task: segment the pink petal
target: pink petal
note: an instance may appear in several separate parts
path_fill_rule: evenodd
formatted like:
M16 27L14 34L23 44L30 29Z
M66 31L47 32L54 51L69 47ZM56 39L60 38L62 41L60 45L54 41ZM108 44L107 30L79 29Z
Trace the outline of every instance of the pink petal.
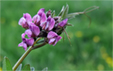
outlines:
M46 23L45 21L44 23L40 23L40 26L43 27Z
M26 43L28 46L32 46L34 42L34 39L32 38L28 39L26 39Z
M47 22L46 21L47 17L46 19L46 14L44 13L42 13L41 18L41 23Z
M40 17L38 14L34 16L33 19L34 23L37 25L39 25Z
M53 39L50 39L48 43L51 45L52 44L54 44L55 40L56 42L55 38L51 38Z
M18 24L19 22L19 26L20 24L23 28L28 29L29 27L25 18L23 17L19 20Z
M23 26L21 25L24 24L25 24L26 20L23 16L21 19L20 17L19 23L18 21L19 25Z
M43 8L41 8L38 12L39 15L43 14L41 13L46 11L45 10L44 8Z
M28 21L32 21L31 15L29 13L25 13L24 15L23 13L23 17Z
M27 50L27 46L24 42L20 42L22 43L18 44L18 47L22 47L26 50Z
M25 38L25 34L26 35L24 32L21 36L23 38Z
M30 25L30 29L37 37L40 33L40 30L38 26L34 25Z
M52 30L53 29L55 24L55 21L52 17L49 25L49 30Z
M63 27L67 24L68 19L66 19L62 21L57 25Z
M62 38L61 36L57 36L56 39L55 43L52 45L55 46L58 41Z
M50 31L47 36L48 39L58 36L55 32L51 31Z
M55 22L56 21L52 18L50 17L52 16L49 16L46 23L45 22L45 26L44 30L52 30L54 26Z
M48 30L49 26L50 26L49 23L48 21L44 26L46 27L43 29Z
M25 33L28 37L32 37L33 33L32 32L30 29L27 29L25 32Z

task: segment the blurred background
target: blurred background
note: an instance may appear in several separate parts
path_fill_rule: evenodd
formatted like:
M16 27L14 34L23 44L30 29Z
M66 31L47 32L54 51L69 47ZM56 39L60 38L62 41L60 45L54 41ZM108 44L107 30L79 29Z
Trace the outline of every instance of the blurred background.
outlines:
M113 64L112 53L112 23L113 25L112 18L112 1L98 1L94 0L96 1L1 1L1 27L1 35L0 41L1 39L0 63L2 63L4 57L4 56L8 57L12 65L13 66L25 51L22 47L18 47L18 44L22 41L21 36L21 34L26 30L19 26L18 23L19 19L23 16L23 13L27 13L31 14L32 17L37 13L40 8L45 8L46 11L50 10L48 9L55 10L57 16L60 11L63 5L66 6L67 3L69 6L69 13L77 12L81 12L87 8L93 6L98 6L101 8L99 9L94 11L87 14L87 15L91 17L91 24L89 28L89 19L84 15L79 15L74 18L75 19L70 19L68 22L75 26L71 27L67 27L66 30L71 39L71 46L66 35L65 33L64 38L64 42L62 38L55 46L50 45L46 45L41 48L34 50L25 58L23 62L22 61L23 67L25 64L29 64L32 66L30 67L35 67L36 70L41 70L46 67L48 67L49 70L90 70L111 70L113 67L112 62ZM2 68L2 64L0 65L0 69ZM63 35L64 34L60 35L63 36Z

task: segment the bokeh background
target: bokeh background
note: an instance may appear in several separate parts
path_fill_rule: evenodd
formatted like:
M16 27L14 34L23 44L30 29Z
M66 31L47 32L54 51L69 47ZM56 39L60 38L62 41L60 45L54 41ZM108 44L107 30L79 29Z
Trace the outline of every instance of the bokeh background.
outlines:
M112 18L112 1L98 1L94 0L96 1L1 1L1 18L0 16L1 22L1 32L0 37L1 35L0 41L1 39L0 63L2 63L3 59L4 56L7 56L9 59L12 65L13 66L17 61L20 57L25 51L22 47L18 47L18 44L22 41L21 36L21 34L26 30L19 26L18 23L19 19L23 16L23 13L30 13L32 17L37 13L40 8L45 8L46 11L50 10L48 9L55 10L57 16L63 5L69 4L69 13L77 12L81 12L85 9L92 6L98 6L101 8L87 14L88 15L91 17L91 24L89 28L89 19L84 15L79 15L74 18L75 19L70 19L68 22L75 26L71 27L67 27L67 29L66 30L71 39L71 46L65 33L64 37L65 39L58 42L55 46L49 45L44 46L41 48L34 50L25 58L23 62L22 61L23 67L25 64L29 64L32 66L30 67L35 67L36 70L41 70L46 67L50 70L90 70L111 70L113 67L112 62L113 64L112 53L112 23L113 25ZM2 64L0 65L0 69L2 69Z

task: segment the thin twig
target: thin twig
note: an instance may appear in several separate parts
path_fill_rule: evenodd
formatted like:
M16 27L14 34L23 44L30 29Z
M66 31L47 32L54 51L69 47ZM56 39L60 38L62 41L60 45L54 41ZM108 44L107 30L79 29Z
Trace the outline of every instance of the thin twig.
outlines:
M85 12L84 15L86 15L90 21L89 24L90 27L91 23L91 19Z
M63 27L65 33L66 33L67 36L70 44L71 45L70 37L69 36Z
M95 8L88 11L87 10L83 12L88 13L94 10L99 9L99 7L95 7Z

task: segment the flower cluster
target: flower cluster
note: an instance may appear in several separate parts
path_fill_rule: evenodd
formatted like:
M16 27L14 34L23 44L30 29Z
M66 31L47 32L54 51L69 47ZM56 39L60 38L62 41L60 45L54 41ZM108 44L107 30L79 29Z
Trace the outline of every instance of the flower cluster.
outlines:
M63 19L65 20L61 21L61 17L59 16L57 16L53 17L51 12L50 10L45 13L45 9L44 8L40 9L36 15L32 18L30 14L28 13L23 14L23 16L21 19L20 17L19 24L20 25L24 28L26 29L24 33L21 35L22 39L22 42L17 46L22 47L23 47L26 51L27 47L32 46L34 42L35 42L37 38L42 37L47 38L47 43L49 43L51 45L56 45L56 43L63 37L59 36L60 31L61 32L63 32L59 30L61 30L66 26L68 19ZM27 34L27 38L25 37Z

